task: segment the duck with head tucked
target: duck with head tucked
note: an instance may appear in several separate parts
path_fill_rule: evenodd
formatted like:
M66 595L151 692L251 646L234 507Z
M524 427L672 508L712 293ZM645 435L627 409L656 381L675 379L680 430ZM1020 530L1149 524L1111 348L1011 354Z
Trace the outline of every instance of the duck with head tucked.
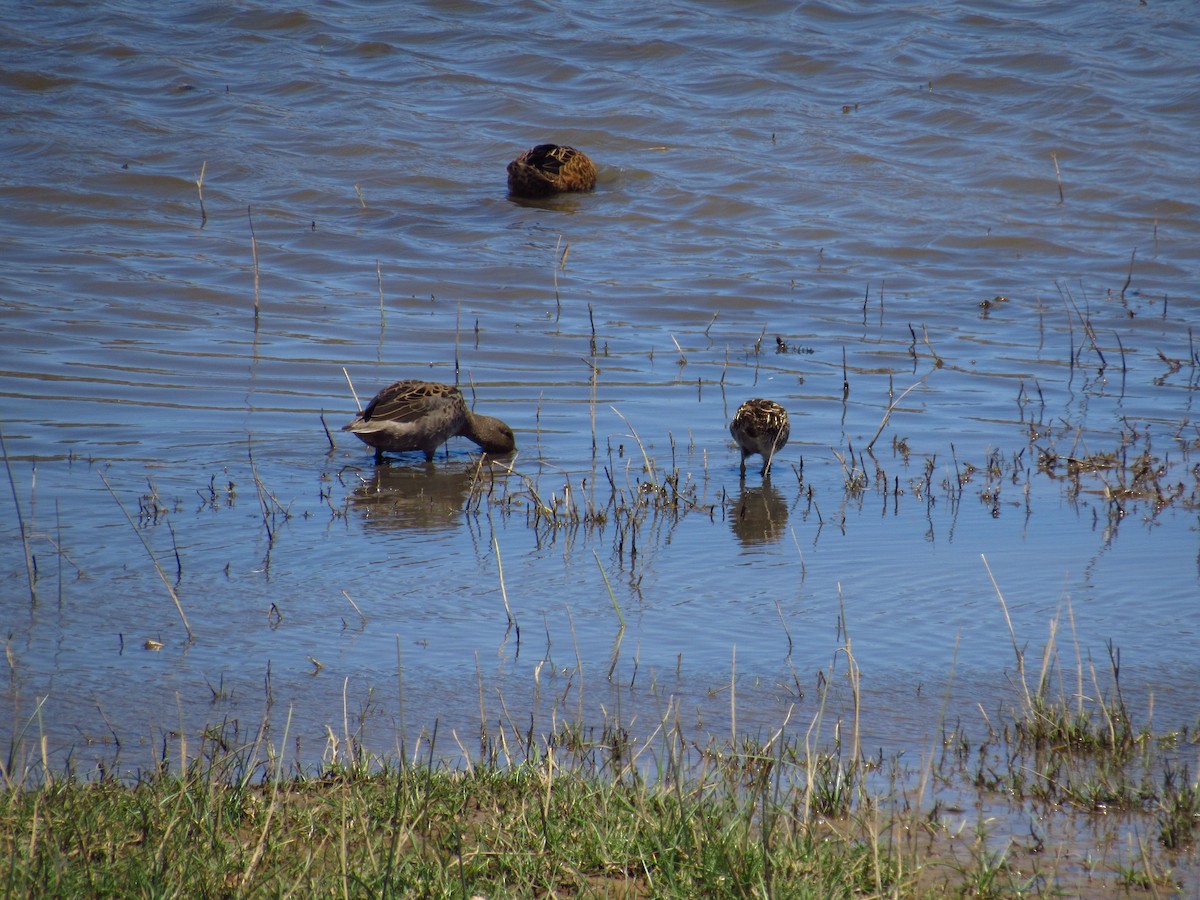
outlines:
M757 398L748 400L738 408L730 425L730 432L741 452L741 477L745 476L747 458L757 453L763 455L764 461L760 474L765 478L769 477L773 457L775 453L786 445L790 435L790 424L787 412L781 405L770 400Z
M497 418L476 414L469 410L460 389L453 386L416 380L401 380L383 388L352 421L343 427L375 450L375 461L381 461L384 452L423 451L427 461L432 461L438 448L452 436L465 436L489 454L499 455L511 453L517 448L511 427Z
M507 166L508 186L511 195L523 197L542 197L558 193L592 191L596 182L596 168L586 154L572 147L552 144L540 144L524 152Z

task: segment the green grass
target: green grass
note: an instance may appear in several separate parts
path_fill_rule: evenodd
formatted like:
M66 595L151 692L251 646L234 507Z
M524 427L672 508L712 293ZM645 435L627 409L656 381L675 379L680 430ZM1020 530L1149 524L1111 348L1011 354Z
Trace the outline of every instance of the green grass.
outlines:
M0 811L0 831L7 861L2 879L7 895L76 896L231 896L235 895L468 896L855 896L890 889L896 869L862 841L818 833L789 816L775 814L768 832L760 827L754 800L700 785L649 785L636 776L603 781L578 771L559 771L551 758L502 768L432 769L422 766L387 766L369 775L335 773L248 784L220 763L193 764L183 775L156 774L132 784L57 779L34 790L8 791Z
M9 754L0 801L0 882L5 896L678 897L892 897L1155 896L1178 889L1177 866L1195 876L1200 787L1175 760L1197 740L1186 730L1159 737L1131 730L1130 746L1096 736L1112 734L1113 712L1080 707L1044 693L1035 706L1017 706L981 745L954 729L943 740L944 751L914 775L900 762L858 753L853 721L837 721L831 745L814 750L826 704L822 698L811 729L779 729L769 740L699 746L665 723L651 743L610 722L600 729L561 723L553 733L519 739L485 734L479 761L464 759L452 766L368 756L351 734L316 772L285 771L280 754L259 735L249 742L229 723L208 728L197 743L180 742L156 769L120 778L49 772L35 749L15 771ZM1111 839L1096 859L1090 793L1110 793L1141 836L1132 847ZM1025 818L1029 803L1038 811L1038 822Z
M1014 634L1014 702L988 717L982 741L959 724L940 727L940 744L914 769L906 753L866 755L862 749L860 675L848 635L838 649L836 669L820 675L808 722L795 720L796 705L769 737L750 738L737 730L736 677L730 677L730 729L725 738L686 735L668 701L662 721L634 730L618 717L586 723L556 716L552 730L481 727L475 759L463 747L451 765L418 750L437 741L422 731L410 756L378 757L364 750L362 722L337 739L330 728L325 760L313 771L286 768L289 723L277 745L231 720L163 745L157 764L142 772L53 770L37 730L42 704L15 735L0 764L0 890L6 896L239 897L243 896L602 897L889 897L1162 896L1200 882L1200 786L1189 767L1200 741L1195 724L1162 734L1135 723L1122 694L1119 651L1110 646L1103 674L1075 648L1073 665L1061 665L1055 620L1034 675Z

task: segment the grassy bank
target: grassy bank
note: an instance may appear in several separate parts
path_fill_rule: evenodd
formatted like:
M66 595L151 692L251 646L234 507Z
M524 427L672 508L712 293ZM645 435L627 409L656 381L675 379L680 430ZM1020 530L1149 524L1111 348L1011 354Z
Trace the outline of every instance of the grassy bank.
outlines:
M1121 692L1119 654L1112 649L1103 684L1092 668L1077 662L1069 689L1063 685L1053 631L1038 668L1029 672L1019 649L1014 703L985 720L980 734L948 726L919 765L860 751L858 676L847 643L848 670L831 675L809 723L786 721L766 739L697 743L667 716L650 734L635 736L611 720L594 729L572 722L539 735L481 731L479 755L450 765L368 755L352 733L332 742L324 763L310 773L288 768L264 730L247 740L229 723L164 748L159 768L134 774L51 772L35 741L18 734L4 760L0 818L4 893L9 896L520 896L675 897L1168 896L1200 887L1196 842L1200 821L1200 786L1189 766L1199 741L1194 724L1161 734L1133 723ZM832 714L834 690L851 711L845 718Z
M890 889L897 877L890 860L874 859L871 846L852 841L830 842L782 820L767 836L755 824L755 808L726 793L658 789L633 781L600 781L575 772L556 773L550 765L522 765L511 768L441 771L398 766L365 778L334 774L264 786L223 779L198 767L182 778L150 779L134 787L62 782L22 796L9 796L3 818L9 861L5 884L10 894L204 896L275 894L379 896L542 896L589 893L601 896L738 896L775 890L793 896L837 884L846 894Z

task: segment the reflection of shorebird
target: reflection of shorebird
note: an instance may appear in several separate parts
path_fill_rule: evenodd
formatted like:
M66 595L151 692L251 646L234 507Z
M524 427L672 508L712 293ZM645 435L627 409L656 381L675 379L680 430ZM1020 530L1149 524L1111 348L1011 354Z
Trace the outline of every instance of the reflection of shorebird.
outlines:
M743 547L776 542L783 534L789 518L788 508L782 496L772 485L770 479L765 479L761 485L753 487L743 487L738 497L731 502L729 518L732 531Z
M432 461L438 448L452 436L465 436L490 454L512 453L516 447L512 429L499 419L470 412L459 389L449 385L412 380L397 381L381 390L355 418L342 429L353 433L362 441L375 449L376 461L381 461L383 452L423 451L428 462Z
M350 508L362 516L365 525L373 529L409 530L427 533L450 531L464 524L463 511L476 478L476 468L470 465L437 467L432 464L415 462L411 465L390 465L373 467L348 497Z
M746 401L738 408L730 425L730 433L741 450L741 476L745 476L746 458L757 453L765 457L761 472L763 477L769 476L773 455L785 446L791 433L787 411L777 403L764 399L752 399Z
M590 191L595 187L596 169L591 160L582 152L571 147L552 144L541 144L524 152L507 166L508 188L513 195L525 197L537 197L566 192Z

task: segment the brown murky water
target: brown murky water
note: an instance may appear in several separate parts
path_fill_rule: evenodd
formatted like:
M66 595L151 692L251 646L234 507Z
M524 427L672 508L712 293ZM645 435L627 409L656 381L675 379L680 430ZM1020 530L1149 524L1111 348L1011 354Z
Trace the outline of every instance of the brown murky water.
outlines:
M1109 3L1053 12L992 2L940 7L709 2L633 8L614 3L538 11L510 4L302 5L283 10L191 2L155 13L117 2L8 8L0 35L2 425L11 472L0 541L0 612L12 661L3 714L48 736L53 755L145 765L167 729L230 718L283 720L289 707L301 759L320 757L325 725L361 715L384 750L407 729L441 723L443 752L486 720L623 708L653 724L669 699L703 730L729 729L727 685L736 677L739 727L776 728L792 703L804 714L847 629L869 691L871 740L891 747L923 738L955 664L954 704L992 709L1009 695L1013 646L985 559L1009 607L1017 640L1035 653L1056 617L1086 660L1119 645L1127 698L1168 727L1195 720L1200 692L1195 411L1200 233L1198 29L1190 5ZM356 409L342 367L363 399L400 376L461 382L480 410L505 418L518 434L513 471L478 472L474 446L457 440L432 467L415 455L376 468L366 447L337 430ZM505 197L504 166L519 150L547 139L585 147L601 168L596 193L527 203ZM739 402L766 395L790 409L793 433L768 486L739 472L726 424ZM195 637L190 643L169 591L175 591Z

